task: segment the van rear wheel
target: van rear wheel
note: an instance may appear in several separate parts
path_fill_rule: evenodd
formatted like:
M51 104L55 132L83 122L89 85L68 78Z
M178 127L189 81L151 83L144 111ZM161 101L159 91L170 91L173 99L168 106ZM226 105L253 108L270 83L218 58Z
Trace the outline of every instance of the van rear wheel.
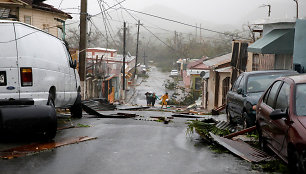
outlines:
M72 105L70 109L71 115L71 117L76 118L82 118L82 110L81 97L80 93L78 93L77 98L73 106Z

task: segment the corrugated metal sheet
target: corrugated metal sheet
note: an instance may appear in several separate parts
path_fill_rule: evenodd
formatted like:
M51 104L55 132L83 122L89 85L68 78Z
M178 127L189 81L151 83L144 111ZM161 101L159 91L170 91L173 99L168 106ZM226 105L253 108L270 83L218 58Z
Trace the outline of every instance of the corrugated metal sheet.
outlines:
M235 154L246 160L250 162L255 162L268 161L272 159L274 158L270 156L264 152L251 146L248 144L242 141L236 141L221 137L218 136L211 133L210 132L211 137L217 142L221 145L229 150Z
M226 54L218 57L212 58L209 59L204 61L203 63L208 66L212 67L216 67L223 64L231 62L232 54L233 53L228 53L230 54Z

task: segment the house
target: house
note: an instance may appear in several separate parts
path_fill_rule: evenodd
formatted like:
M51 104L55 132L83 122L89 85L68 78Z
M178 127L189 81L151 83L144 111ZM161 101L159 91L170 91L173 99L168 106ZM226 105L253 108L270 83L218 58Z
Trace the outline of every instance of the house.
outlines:
M202 91L202 105L204 109L211 110L219 107L225 104L226 102L226 95L231 86L230 82L232 69L231 64L232 57L232 53L229 53L224 55L212 58L204 59L203 64L209 68L209 73L208 73L203 76Z
M294 46L295 28L294 30L295 24L295 19L291 20L287 19L288 20L271 20L255 23L257 25L263 25L263 30L262 37L248 47L249 57L250 55L250 60L248 66L248 71L260 70L283 69L293 69L293 52Z
M123 79L122 75L123 59L123 55L118 54L117 50L104 48L88 48L86 51L86 64L87 80L89 88L88 90L88 98L97 97L103 97L107 99L111 103L115 102L120 100L121 96L121 91L123 87ZM129 85L133 79L132 73L134 72L135 64L135 57L127 53L125 61L125 81L126 79L125 88L129 89Z
M62 11L54 7L43 2L45 0L0 0L0 19L19 21L32 25L49 33L59 38L64 38L65 30L65 20L73 18L69 14Z
M193 94L197 96L201 93L201 89L202 85L201 86L202 80L202 79L200 76L201 73L203 72L208 73L209 71L209 67L204 64L203 63L204 60L208 58L206 57L202 57L202 58L192 62L187 65L186 75L188 76L190 81L189 86L190 89Z

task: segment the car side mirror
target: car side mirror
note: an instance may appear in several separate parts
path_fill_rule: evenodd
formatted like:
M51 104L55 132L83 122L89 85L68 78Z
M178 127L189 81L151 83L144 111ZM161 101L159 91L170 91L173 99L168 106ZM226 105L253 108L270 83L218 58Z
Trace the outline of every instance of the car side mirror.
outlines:
M75 60L73 60L71 67L72 68L76 69L77 65L77 61Z
M277 109L275 110L270 113L270 118L273 120L277 120L282 118L286 118L288 116L287 111L282 111L281 109Z
M242 88L238 88L237 91L238 94L243 94L243 89Z

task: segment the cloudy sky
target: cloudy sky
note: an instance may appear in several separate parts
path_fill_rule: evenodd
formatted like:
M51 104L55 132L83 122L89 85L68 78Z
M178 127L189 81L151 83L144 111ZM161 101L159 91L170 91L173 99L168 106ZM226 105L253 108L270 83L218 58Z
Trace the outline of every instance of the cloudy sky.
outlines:
M283 19L286 18L294 18L296 13L296 6L294 0L186 0L126 0L122 5L126 8L142 11L168 18L180 21L194 25L200 23L208 28L216 29L219 31L231 30L229 28L239 29L243 25L260 19L267 18L268 14L268 7L260 7L264 4L270 4L272 8L271 18ZM164 28L172 30L175 26L176 31L188 30L188 27L184 26L180 26L167 21L163 21L159 19L149 18L140 14L132 13L137 18L145 22L145 24L153 26L161 26ZM47 0L45 2L54 6L61 9L66 12L79 13L77 9L80 5L80 0ZM120 21L126 20L128 21L131 17L123 10L109 10L108 12L113 15L113 19L120 19ZM88 13L92 15L100 12L100 9L98 5L98 0L88 0ZM299 0L299 4L300 18L306 18L306 0ZM122 0L103 0L110 6L111 6ZM102 21L97 21L97 25L102 26ZM74 19L78 19L79 15L73 15ZM117 25L123 25L121 23Z

